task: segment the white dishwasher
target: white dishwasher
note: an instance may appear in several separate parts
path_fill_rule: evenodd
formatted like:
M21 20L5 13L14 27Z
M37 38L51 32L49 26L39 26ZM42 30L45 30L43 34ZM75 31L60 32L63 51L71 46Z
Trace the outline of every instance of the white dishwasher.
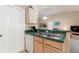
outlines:
M24 35L26 36L26 41L25 39L26 43L26 49L29 53L33 53L33 36L28 34Z

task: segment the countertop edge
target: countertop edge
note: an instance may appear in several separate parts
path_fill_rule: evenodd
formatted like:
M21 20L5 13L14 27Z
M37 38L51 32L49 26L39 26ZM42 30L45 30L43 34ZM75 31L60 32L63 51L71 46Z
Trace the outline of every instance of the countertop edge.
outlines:
M45 38L49 40L61 43L64 43L64 41L54 39L45 37L39 35L35 35L28 33L24 33L27 34L40 37L43 38Z

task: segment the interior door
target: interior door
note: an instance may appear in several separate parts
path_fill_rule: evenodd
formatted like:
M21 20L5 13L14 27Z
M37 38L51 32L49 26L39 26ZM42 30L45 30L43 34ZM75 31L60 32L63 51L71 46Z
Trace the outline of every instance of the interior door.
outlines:
M4 52L7 53L5 52L10 53L19 52L24 49L24 15L23 11L17 9L9 6L0 6L0 35L2 35L0 38L0 53L3 52Z
M8 42L6 37L5 39L5 23L6 11L5 10L7 9L2 6L0 6L0 52L6 52L8 48L8 43L7 45Z

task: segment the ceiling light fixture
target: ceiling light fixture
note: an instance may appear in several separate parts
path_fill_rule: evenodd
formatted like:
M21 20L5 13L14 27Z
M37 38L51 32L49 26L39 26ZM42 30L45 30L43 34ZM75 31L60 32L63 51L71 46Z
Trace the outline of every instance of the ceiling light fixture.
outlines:
M48 17L44 16L43 19L44 20L48 19Z

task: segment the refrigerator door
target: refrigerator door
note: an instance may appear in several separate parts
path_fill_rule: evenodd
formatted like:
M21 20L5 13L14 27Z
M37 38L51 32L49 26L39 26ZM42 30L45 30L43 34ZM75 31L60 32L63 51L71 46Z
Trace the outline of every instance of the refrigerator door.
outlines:
M74 35L72 36L71 45L71 53L79 53L79 36L78 35Z

